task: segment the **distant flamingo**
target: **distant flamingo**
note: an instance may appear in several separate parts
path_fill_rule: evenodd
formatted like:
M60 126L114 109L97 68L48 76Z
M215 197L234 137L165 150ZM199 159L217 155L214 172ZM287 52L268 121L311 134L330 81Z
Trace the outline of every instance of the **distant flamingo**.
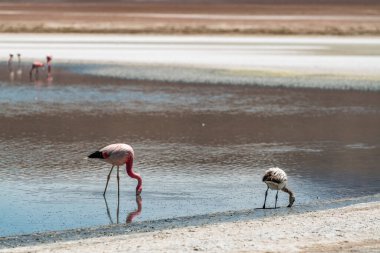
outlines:
M12 72L13 70L13 54L8 55L10 56L8 62L8 68L9 72Z
M138 183L136 189L136 195L139 195L142 191L142 180L141 176L133 171L132 166L133 166L134 152L131 146L126 144L118 143L120 144L112 144L105 147L95 152L88 156L88 158L97 158L102 159L106 162L112 164L111 169L107 177L107 181L103 195L105 195L109 181L111 173L114 167L117 166L117 174L118 192L119 196L119 179L120 181L119 172L119 166L126 164L126 170L128 175L132 178L137 179Z
M18 60L18 67L20 70L21 66L21 54L19 53L17 54Z
M38 79L38 72L39 68L41 68L45 66L44 62L36 61L34 63L33 61L32 67L30 71L30 79L32 79L33 71L34 69L35 71L35 75ZM51 66L52 56L49 55L46 57L48 69L48 76L50 76L51 72Z
M268 187L265 194L265 198L264 202L263 209L265 209L266 200L269 188L273 190L277 190L277 192L275 202L275 208L276 208L278 196L278 191L281 190L289 194L289 203L288 207L291 207L295 201L295 198L293 192L289 189L287 187L287 176L285 172L281 169L276 167L275 168L271 168L266 171L263 177L262 181L266 183Z
M8 55L10 56L8 62L8 64L9 78L12 83L14 80L14 76L13 61L13 54Z
M21 60L21 55L19 52L17 55L18 59L18 63L17 72L16 71L18 78L22 79L21 78L22 73Z

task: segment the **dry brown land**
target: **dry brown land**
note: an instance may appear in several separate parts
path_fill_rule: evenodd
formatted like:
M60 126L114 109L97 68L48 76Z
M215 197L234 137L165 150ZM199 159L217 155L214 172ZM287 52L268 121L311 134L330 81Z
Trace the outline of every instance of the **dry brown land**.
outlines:
M40 32L107 33L149 33L172 34L299 34L306 35L310 34L333 35L380 35L380 3L370 1L344 4L337 0L331 2L321 1L316 4L306 4L295 1L277 1L281 4L270 3L265 5L259 0L242 2L230 1L212 1L208 3L199 3L195 1L190 1L185 4L172 1L154 3L150 2L82 1L67 2L19 1L0 2L0 32Z

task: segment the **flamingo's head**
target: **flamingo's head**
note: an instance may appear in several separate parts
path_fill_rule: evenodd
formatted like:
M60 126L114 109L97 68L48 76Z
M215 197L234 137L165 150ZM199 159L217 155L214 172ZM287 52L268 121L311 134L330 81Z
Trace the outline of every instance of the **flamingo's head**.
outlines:
M110 156L105 152L103 152L97 151L93 153L88 156L88 158L95 158L102 159L106 159Z
M52 56L50 55L49 54L46 58L48 63L49 62L52 60Z
M136 190L136 195L139 196L140 196L140 195L142 191L142 186L139 186Z

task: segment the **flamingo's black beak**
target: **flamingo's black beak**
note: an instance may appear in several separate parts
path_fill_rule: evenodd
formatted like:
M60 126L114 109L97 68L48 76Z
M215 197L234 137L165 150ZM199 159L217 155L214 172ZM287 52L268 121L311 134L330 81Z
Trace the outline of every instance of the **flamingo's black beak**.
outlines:
M97 151L93 153L88 156L88 158L95 158L104 159L102 152L98 151Z

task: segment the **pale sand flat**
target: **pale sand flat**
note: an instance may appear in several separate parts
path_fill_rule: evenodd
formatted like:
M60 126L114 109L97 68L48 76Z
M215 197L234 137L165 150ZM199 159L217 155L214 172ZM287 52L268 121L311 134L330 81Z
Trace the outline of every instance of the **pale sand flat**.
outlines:
M319 252L323 251L332 252L380 252L380 202L358 204L341 208L312 212L296 215L270 217L259 220L246 221L180 228L151 232L109 237L105 237L27 247L0 250L0 252L191 252L195 251L218 252Z

